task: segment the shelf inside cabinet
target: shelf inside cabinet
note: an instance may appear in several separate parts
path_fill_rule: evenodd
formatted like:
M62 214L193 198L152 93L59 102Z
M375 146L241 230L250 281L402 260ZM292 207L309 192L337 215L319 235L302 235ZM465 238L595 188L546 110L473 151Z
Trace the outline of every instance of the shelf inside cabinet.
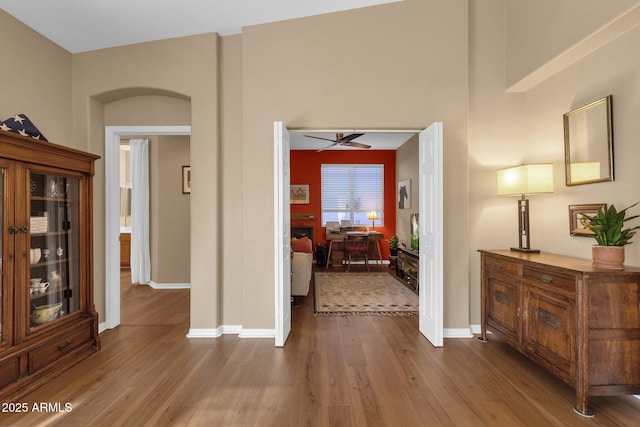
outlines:
M31 268L44 267L42 266L54 265L67 262L71 262L72 261L68 258L61 258L57 259L54 259L42 262L35 263L30 265Z
M53 296L63 298L68 298L71 296L66 294L70 294L70 290L65 288L59 288L61 289L50 290L44 291L46 292L41 292L30 294L30 300L32 301L40 299L46 297Z
M37 195L31 195L30 199L33 201L44 201L60 203L69 203L73 200L65 196L61 197L41 196Z

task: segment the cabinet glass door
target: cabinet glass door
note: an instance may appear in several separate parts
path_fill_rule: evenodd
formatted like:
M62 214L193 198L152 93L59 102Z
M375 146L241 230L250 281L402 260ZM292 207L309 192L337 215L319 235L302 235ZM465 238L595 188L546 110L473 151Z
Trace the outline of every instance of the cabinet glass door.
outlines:
M79 250L79 194L80 180L75 177L61 175L32 173L29 176L30 192L29 219L30 253L29 297L30 301L30 328L36 328L80 310L80 300L79 287L80 281Z

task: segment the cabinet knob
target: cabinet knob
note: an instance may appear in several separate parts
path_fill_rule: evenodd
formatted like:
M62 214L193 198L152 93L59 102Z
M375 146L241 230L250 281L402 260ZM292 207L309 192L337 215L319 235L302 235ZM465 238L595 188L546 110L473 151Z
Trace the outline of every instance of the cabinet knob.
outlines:
M18 227L14 226L9 226L8 230L9 232L9 234L17 234L19 230Z

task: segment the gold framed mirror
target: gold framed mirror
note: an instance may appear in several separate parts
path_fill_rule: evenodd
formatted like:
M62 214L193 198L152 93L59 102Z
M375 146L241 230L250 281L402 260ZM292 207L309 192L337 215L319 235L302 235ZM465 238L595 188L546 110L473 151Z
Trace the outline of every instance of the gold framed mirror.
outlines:
M612 96L610 95L563 114L565 149L565 174L567 186L586 184L614 180L613 153L612 104Z

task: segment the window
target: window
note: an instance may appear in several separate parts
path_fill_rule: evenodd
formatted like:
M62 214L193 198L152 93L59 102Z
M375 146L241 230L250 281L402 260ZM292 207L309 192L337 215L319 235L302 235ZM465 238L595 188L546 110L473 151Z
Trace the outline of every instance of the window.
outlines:
M322 164L321 169L322 201L322 224L326 225L327 221L351 220L352 224L365 226L374 224L367 217L369 212L375 211L379 219L375 220L375 226L384 226L384 194L383 189L384 185L384 164L358 164L354 165L338 164Z

